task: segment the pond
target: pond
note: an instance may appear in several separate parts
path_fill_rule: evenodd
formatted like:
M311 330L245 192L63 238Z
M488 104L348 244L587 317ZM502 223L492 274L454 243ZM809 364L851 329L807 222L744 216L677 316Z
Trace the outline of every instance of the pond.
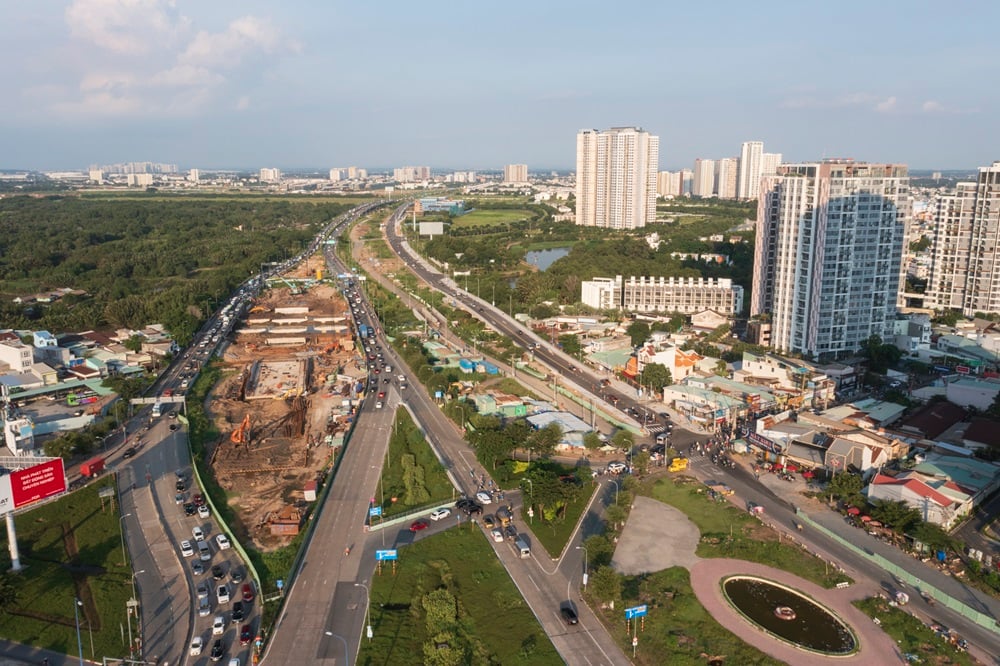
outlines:
M723 581L723 590L730 603L745 617L760 628L784 641L812 651L830 655L848 655L858 650L857 640L850 628L831 611L791 588L759 578L747 576L733 576Z
M525 261L533 266L536 266L539 270L544 271L554 262L568 254L571 248L567 247L557 247L531 251L527 252L525 256Z

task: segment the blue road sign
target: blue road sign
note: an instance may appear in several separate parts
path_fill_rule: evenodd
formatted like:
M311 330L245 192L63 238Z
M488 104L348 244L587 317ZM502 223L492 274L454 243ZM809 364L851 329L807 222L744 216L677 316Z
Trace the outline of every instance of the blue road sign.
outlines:
M276 586L278 590L279 590L283 589L284 583L282 579L278 579L276 582Z
M369 514L371 517L378 516L382 516L382 507L378 506L369 508Z
M386 561L397 560L397 550L392 549L390 550L376 550L376 561Z
M625 616L627 620L629 620L641 617L645 617L647 614L647 605L644 604L639 606L628 608L625 609Z

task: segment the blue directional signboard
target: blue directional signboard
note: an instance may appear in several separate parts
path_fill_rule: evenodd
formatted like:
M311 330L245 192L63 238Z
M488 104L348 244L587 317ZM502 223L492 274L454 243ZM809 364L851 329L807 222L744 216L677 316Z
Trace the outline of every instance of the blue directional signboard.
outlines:
M644 604L639 606L628 608L625 609L625 616L627 620L643 617L647 616L647 605Z
M382 507L378 506L374 506L369 509L369 514L371 517L380 516L382 515Z
M393 549L387 550L376 550L376 561L386 561L397 560L397 550Z

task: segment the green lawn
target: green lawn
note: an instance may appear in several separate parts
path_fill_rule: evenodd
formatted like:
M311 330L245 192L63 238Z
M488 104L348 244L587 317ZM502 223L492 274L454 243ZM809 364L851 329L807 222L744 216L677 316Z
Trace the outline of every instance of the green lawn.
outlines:
M454 488L444 469L427 442L422 432L415 424L406 410L400 407L395 414L394 431L390 439L386 462L383 471L379 496L374 499L382 505L383 515L387 518L409 512L423 506L429 506L452 500L455 495Z
M375 575L371 585L371 620L374 635L371 641L363 641L357 663L368 666L423 663L446 664L496 664L555 665L563 662L493 552L481 530L469 522L432 537L420 540L400 550L396 573L386 566L381 576ZM428 615L423 604L425 595L440 589L447 590L457 601L451 608L458 611L453 622L449 617L444 630L439 619L434 636L428 635ZM433 661L426 659L425 648L436 657ZM447 644L449 648L438 650L434 644Z
M870 617L879 619L881 629L897 642L900 653L917 655L929 663L954 664L969 666L978 663L967 654L956 649L916 618L898 607L890 607L886 600L870 597L853 604ZM932 655L946 656L947 661L934 661Z
M120 656L126 653L127 637L123 642L121 629L126 623L126 602L131 596L131 568L123 562L120 514L117 500L98 498L98 488L112 485L112 479L108 477L58 500L17 516L16 522L23 572L15 575L18 600L9 612L0 613L0 636L14 641L77 656L74 599L78 598L84 603L80 610L84 657ZM0 565L4 571L9 569L6 531L3 532Z
M706 487L691 477L681 476L660 479L643 487L643 492L660 501L680 509L698 527L702 537L696 553L701 557L725 557L755 562L784 569L827 588L835 587L838 582L852 582L849 577L830 568L821 560L786 539L781 540L775 531L765 527L747 513L729 502L709 499Z
M535 215L532 211L525 209L483 209L470 212L454 219L453 223L456 228L483 226L494 226L534 219Z
M534 519L525 514L526 506L522 506L520 518L525 524L529 524L538 544L542 546L551 558L557 558L570 539L575 528L598 486L592 484L588 484L581 488L580 492L576 499L568 504L561 519L553 522L544 521L536 510ZM530 493L523 494L524 499L530 499ZM567 468L567 473L572 473L572 468Z

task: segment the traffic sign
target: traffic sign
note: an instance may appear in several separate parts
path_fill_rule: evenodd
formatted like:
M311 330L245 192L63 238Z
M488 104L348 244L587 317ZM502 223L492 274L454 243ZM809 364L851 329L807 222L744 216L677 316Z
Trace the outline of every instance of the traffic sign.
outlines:
M279 590L283 589L284 585L284 583L283 579L278 579L276 582L276 586Z
M380 516L382 515L382 507L378 506L374 506L369 509L369 514L371 517Z
M376 561L384 561L397 560L397 550L393 549L389 549L385 550L376 550Z
M628 608L625 609L625 616L627 620L629 620L641 617L645 617L647 614L647 605L644 604L639 606Z

